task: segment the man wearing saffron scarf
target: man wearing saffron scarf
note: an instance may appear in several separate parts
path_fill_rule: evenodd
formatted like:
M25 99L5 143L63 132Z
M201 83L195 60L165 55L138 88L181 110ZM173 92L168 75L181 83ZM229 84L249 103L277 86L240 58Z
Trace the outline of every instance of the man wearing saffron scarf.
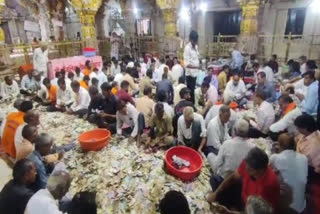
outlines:
M24 116L27 111L32 109L33 107L32 102L30 101L23 101L19 107L18 105L18 112L13 112L11 113L7 116L1 140L1 144L3 151L7 154L12 158L16 158L16 153L14 141L15 134L17 129L20 125L24 123Z
M280 133L286 131L291 134L293 134L297 133L296 126L295 128L294 122L296 118L302 114L300 108L296 107L295 103L293 101L290 96L286 95L282 95L279 99L278 102L280 107L281 115L281 116L280 120L270 126L269 130L274 133Z

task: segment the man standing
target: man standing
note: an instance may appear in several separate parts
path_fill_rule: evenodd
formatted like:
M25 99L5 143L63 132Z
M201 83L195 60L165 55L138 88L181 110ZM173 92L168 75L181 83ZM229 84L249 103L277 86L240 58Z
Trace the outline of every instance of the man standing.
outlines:
M33 61L34 69L40 72L44 77L48 77L48 72L47 74L48 68L47 70L48 56L48 51L47 47L43 45L43 46L40 47L35 49L34 52L33 57Z
M191 91L191 100L193 103L195 102L194 97L194 91L195 89L197 76L199 72L200 66L199 54L198 49L197 42L198 44L198 33L195 31L191 31L189 38L190 42L186 45L184 52L184 65L186 69L186 78L187 86Z

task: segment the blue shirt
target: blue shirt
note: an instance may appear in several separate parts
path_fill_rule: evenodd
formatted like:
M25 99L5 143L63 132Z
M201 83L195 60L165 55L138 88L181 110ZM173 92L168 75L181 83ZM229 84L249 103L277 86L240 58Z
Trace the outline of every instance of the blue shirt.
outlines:
M310 115L314 115L317 114L318 102L319 104L318 97L318 87L319 89L318 83L319 82L315 81L313 83L309 85L306 96L302 102L302 110L305 114L306 113Z
M161 80L161 81L157 83L156 93L157 93L162 90L166 92L168 101L168 103L172 103L174 94L174 91L173 86L170 80L166 79L165 79Z
M35 165L37 172L37 174L35 184L35 189L37 190L46 188L47 181L48 177L48 174L47 174L44 162L44 160L38 151L35 150L26 158L32 161Z
M266 97L266 101L270 103L272 103L276 101L276 92L275 88L273 84L269 82L267 82L263 85L257 85L257 87L256 91L263 91L265 93Z

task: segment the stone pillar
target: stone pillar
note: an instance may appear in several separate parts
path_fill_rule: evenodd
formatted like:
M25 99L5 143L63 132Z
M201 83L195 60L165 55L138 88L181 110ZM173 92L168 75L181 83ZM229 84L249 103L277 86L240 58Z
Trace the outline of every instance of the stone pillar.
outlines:
M163 54L164 55L168 55L177 56L179 51L180 45L180 39L176 37L177 27L177 8L180 4L180 0L173 1L171 0L156 0L156 2L157 6L161 9L163 17L164 23L164 35L165 37L163 41L162 47L160 47Z
M240 2L240 5L242 9L242 15L241 30L240 41L238 41L238 49L244 53L253 54L257 52L258 38L258 14L260 5L260 1L249 0L249 1L244 2Z
M102 3L102 0L72 0L71 2L73 6L76 10L81 24L81 35L82 39L95 39L96 37L95 20L95 16Z

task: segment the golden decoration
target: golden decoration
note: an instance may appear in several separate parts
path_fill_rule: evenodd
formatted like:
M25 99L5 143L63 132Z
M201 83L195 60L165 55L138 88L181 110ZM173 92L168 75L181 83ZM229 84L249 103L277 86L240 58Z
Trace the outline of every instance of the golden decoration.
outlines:
M242 14L241 31L241 35L254 35L258 33L258 23L257 18L258 20L259 3L258 2L250 1L246 4L242 4Z
M76 10L81 24L82 38L87 39L96 37L95 20L95 16L102 3L102 0L71 0L72 7L73 6Z
M2 28L0 26L0 43L4 43L5 41L5 34Z

